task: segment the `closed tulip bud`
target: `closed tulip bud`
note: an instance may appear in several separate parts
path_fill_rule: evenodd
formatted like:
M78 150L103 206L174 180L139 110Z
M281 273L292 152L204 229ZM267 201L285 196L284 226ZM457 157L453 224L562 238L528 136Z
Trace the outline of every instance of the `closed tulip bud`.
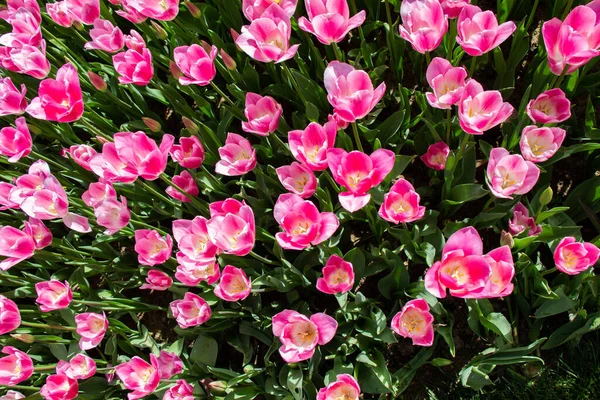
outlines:
M22 334L11 334L11 337L22 342L29 344L31 344L35 342L35 338L33 335L24 333Z
M80 31L84 31L84 26L81 22L77 21L75 21L74 20L73 25L76 29Z
M106 91L107 87L107 85L103 78L97 74L91 71L88 71L87 74L90 81L95 88L100 91Z
M236 69L237 66L236 63L231 56L222 49L221 48L220 53L221 57L227 69L232 71Z
M182 121L185 127L189 132L193 134L197 134L199 129L197 125L190 119L184 116L182 117Z
M212 49L212 46L210 44L203 40L202 41L201 39L200 44L204 50L208 53L210 53Z
M551 187L548 187L540 196L539 201L541 206L545 206L550 203L553 197L553 191Z
M171 60L169 63L169 68L171 73L176 80L177 80L184 75L183 74L175 62Z
M156 33L157 38L164 40L165 40L168 38L168 34L167 33L160 25L153 21L151 21L151 24L154 29L155 35Z
M194 18L200 18L201 14L201 12L199 8L197 6L190 2L184 2L185 7L186 6L188 10Z
M222 381L213 381L207 384L211 394L224 394L227 386L226 382Z
M513 237L509 232L503 231L501 232L500 241L500 245L503 246L507 246L511 248L514 246L514 241Z
M161 131L162 128L160 123L157 121L153 119L145 117L141 117L144 123L151 131L156 133Z

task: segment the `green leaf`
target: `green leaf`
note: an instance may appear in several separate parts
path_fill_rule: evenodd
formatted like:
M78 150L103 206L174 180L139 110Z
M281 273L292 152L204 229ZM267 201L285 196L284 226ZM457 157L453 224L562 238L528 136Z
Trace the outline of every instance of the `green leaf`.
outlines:
M431 365L432 365L436 367L441 367L449 365L453 363L453 361L443 358L435 358L431 361Z
M216 363L218 351L218 344L216 340L212 338L207 336L199 335L196 340L192 349L190 353L190 360L193 362L197 362L213 367Z
M455 186L451 189L447 200L443 201L450 204L455 205L461 204L481 198L489 193L482 185L478 184L463 184Z
M297 400L302 400L303 396L302 384L303 380L303 371L298 368L292 368L289 372L287 379L287 386L293 396Z
M386 365L386 361L382 353L378 350L374 349L370 358L375 365L376 366L370 366L364 363L357 364L356 369L356 375L360 384L362 392L374 394L391 393L392 391L392 379Z
M566 295L562 287L561 287L553 291L560 297L557 299L549 299L545 300L535 312L534 315L537 318L542 318L562 313L569 310L575 306L575 302Z

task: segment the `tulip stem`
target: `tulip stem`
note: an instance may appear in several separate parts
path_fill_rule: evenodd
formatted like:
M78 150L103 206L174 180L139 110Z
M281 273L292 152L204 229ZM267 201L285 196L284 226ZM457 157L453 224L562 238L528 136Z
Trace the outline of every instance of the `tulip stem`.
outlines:
M557 269L558 268L554 267L550 269L540 273L540 276L544 276L552 273L557 271Z
M559 89L565 77L568 70L568 66L565 66L565 67L562 72L558 79L558 81L552 86Z
M360 139L358 129L356 122L352 122L352 126L354 137L357 147L358 150L364 153L364 152Z
M38 387L29 386L19 385L12 385L10 386L0 385L0 387L5 388L7 388L19 390L23 390L34 391L39 392L40 388ZM30 396L33 397L33 396L34 395Z
M341 52L337 43L335 42L334 42L330 45L332 45L336 59L341 62L344 62L343 54Z
M268 259L259 255L252 251L248 254L257 260L266 264L273 265L280 265L280 264L274 261Z
M40 323L35 323L31 322L21 321L21 326L36 328L41 328L57 330L74 331L77 329L74 327L63 326L57 325L52 325Z
M471 77L471 79L474 75L476 69L477 57L472 57L471 59L471 63L469 69L469 74Z
M389 0L385 0L385 4L386 12L387 19L390 30L392 29L392 24L393 26L392 20L391 13L390 9Z
M234 102L216 85L212 80L210 83L214 90L223 98L229 103L234 106L236 106Z
M338 186L331 175L329 173L326 169L322 173L330 183L336 192L339 192L340 190Z
M38 366L34 367L34 372L38 372L55 370L56 368L56 364L51 364L53 365L48 365Z
M284 63L282 63L283 70L285 71L292 85L298 94L301 100L305 106L306 108L307 103L306 99L305 99L303 94L299 87L299 86L292 74L292 73L288 66Z
M533 21L533 19L539 3L539 0L535 0L534 4L530 13L530 15L525 26L525 30L528 30L531 25Z
M425 56L427 64L428 65L432 64L431 63L431 56L429 52L427 52L429 51L425 52Z
M446 144L449 145L450 145L451 132L452 116L452 110L450 107L447 111L447 121L446 140Z
M569 13L573 4L574 0L569 0L566 7L565 8L563 14L561 18L561 20L564 20L567 16Z
M290 151L288 147L282 140L282 139L277 136L276 132L272 133L274 134L269 135L269 137L273 137L274 139L279 145L281 147L289 154L290 154Z
M357 8L355 2L355 0L351 0L349 5L352 12L352 15L356 15L357 13ZM362 29L362 25L358 27L359 33L360 38L363 43L365 40L364 34Z
M183 189L176 185L172 181L166 174L162 173L160 177L163 181L177 190L189 199L192 203L198 210L208 214L208 206L200 202L196 197L191 195Z

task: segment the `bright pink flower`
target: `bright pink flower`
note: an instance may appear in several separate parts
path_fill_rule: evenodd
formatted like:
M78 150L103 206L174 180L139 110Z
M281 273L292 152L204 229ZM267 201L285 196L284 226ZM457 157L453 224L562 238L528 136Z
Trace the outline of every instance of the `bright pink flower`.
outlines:
M78 385L77 381L65 375L59 374L48 375L45 384L40 388L40 393L45 400L68 400L75 399L78 395Z
M41 24L41 16L39 4L38 5L37 0L6 0L6 6L0 7L0 18L11 24L17 17L17 12L21 9L25 9L31 12L35 16L37 24Z
M8 390L5 395L1 396L0 395L0 400L15 400L24 399L25 397L26 396L17 391L12 390Z
M395 155L392 151L384 149L379 149L373 152L370 156L359 151L352 151L348 154L344 149L335 148L328 150L327 154L328 164L335 181L349 191L339 193L339 200L343 208L350 212L354 212L366 206L370 200L371 196L368 191L380 184L383 180L391 171L395 162Z
M219 249L210 239L207 226L207 219L198 215L192 220L184 220L182 219L173 221L172 228L174 238L178 245L179 251L177 254L177 259L188 257L187 259L195 262L206 263L213 262L217 254Z
M546 127L538 127L533 125L523 128L520 144L521 152L525 160L537 163L546 161L552 157L561 146L566 135L566 131L562 128L554 127L550 128Z
M173 282L172 278L166 273L155 269L151 269L153 270L149 270L146 278L146 282L139 289L146 289L153 290L164 291L168 289L172 286Z
M38 297L37 297L36 301L39 305L41 312L47 312L67 308L73 299L73 294L67 280L63 283L57 280L52 280L35 283L35 289Z
M138 255L138 262L143 265L151 266L164 263L171 257L172 251L172 238L168 233L164 238L155 230L140 229L135 231L135 241L136 241L134 249Z
M242 0L242 10L246 18L250 21L254 20L261 17L264 13L272 4L276 4L283 9L283 10L290 18L294 15L297 5L298 0Z
M93 172L97 175L104 181L110 183L114 183L118 182L125 183L132 183L138 178L137 169L131 168L125 161L120 158L115 143L110 142L103 144L102 153L98 153L91 158L89 162L89 165ZM150 160L160 158L162 162L162 157L157 155L152 157ZM148 163L151 165L156 165L153 163Z
M571 275L576 275L587 270L597 262L600 256L600 249L591 243L583 243L577 242L576 238L572 237L564 237L559 243L554 252L554 259L557 269L562 272Z
M216 69L214 62L217 52L217 48L213 45L209 54L204 48L196 44L190 46L182 46L174 48L174 59L177 66L184 75L178 78L180 84L185 86L193 84L204 86L208 85L214 78L216 74Z
M562 90L558 88L554 88L542 93L535 99L530 101L527 106L527 115L531 118L534 123L545 124L562 122L569 119L571 116L571 111L570 109L571 103Z
M8 355L0 359L0 385L11 386L17 385L21 382L27 380L33 373L33 363L30 357L25 353L11 346L4 346L1 353Z
M56 367L56 373L60 375L65 375L71 379L80 380L87 379L95 375L97 368L95 361L91 358L83 353L79 353L72 358L69 362L62 360L59 361Z
M360 396L360 387L354 376L347 374L338 374L335 381L325 387L320 389L315 400L336 400L340 399L349 400L359 400Z
M423 299L415 299L406 303L400 312L395 315L392 320L391 325L392 330L397 334L403 337L412 339L413 345L424 346L430 346L433 344L434 336L433 322L434 318L430 312L429 304Z
M272 62L279 63L287 60L293 57L296 53L299 45L289 46L289 42L292 28L291 27L290 18L282 8L277 4L271 4L262 14L259 18L253 20L250 25L246 25L241 28L241 33L235 41L236 45L243 51L255 60L262 62Z
M210 210L211 218L207 223L208 232L212 242L220 249L226 253L241 256L245 256L251 252L255 242L255 221L254 214L251 207L240 201L231 198L224 201L214 202L210 204Z
M339 226L339 221L335 214L331 212L320 212L314 204L310 201L302 199L299 195L289 193L280 195L274 207L274 217L284 231L276 234L277 241L282 248L290 250L302 250L310 246L319 244L330 238Z
M186 171L182 171L180 175L173 176L172 181L175 185L182 189L187 193L192 196L199 196L199 189L193 177L190 173ZM166 193L177 200L184 202L191 202L191 200L173 186L167 186Z
M427 81L434 92L427 92L426 97L429 103L433 107L443 109L450 109L452 105L456 104L461 100L466 83L467 71L462 67L453 67L449 61L439 57L435 57L429 65L426 74Z
M500 124L510 117L514 110L513 106L508 103L503 101L502 94L498 91L484 91L482 85L473 79L470 79L465 87L462 98L459 103L459 110L458 115L461 128L469 134L480 135L486 131Z
M152 354L150 354L150 363L135 355L130 361L117 365L115 369L117 375L127 389L133 391L128 394L128 399L131 400L142 398L154 392L160 382L160 378L158 370L158 359Z
M172 159L183 167L192 169L199 168L203 163L205 156L205 150L199 138L195 136L189 137L180 137L178 145L172 145L170 152Z
M288 166L283 166L276 169L277 176L284 187L292 193L298 194L303 198L308 198L313 195L317 187L317 181L313 171L306 165L295 162Z
M132 83L141 86L147 85L154 76L154 71L152 61L152 54L146 47L138 51L132 49L114 55L112 59L114 67L119 75L118 79L121 84L130 84Z
M4 78L0 77L0 116L13 115L18 115L23 114L27 106L27 102L25 95L27 91L25 85L21 83L20 92L9 77Z
M169 379L173 376L178 374L182 372L184 368L181 358L174 353L161 350L157 359L158 363L158 368L160 379Z
M315 171L321 171L327 169L327 151L334 146L337 133L336 121L330 120L322 126L314 122L310 123L305 130L293 130L288 133L288 142L292 153L296 159L310 168Z
M462 10L466 5L469 5L471 0L439 0L445 15L447 15L449 19L457 18Z
M19 263L33 256L36 248L36 243L33 237L25 232L11 226L0 226L0 256L7 257L0 262L0 270L7 270Z
M13 163L30 154L32 145L32 139L24 117L20 117L15 120L16 128L11 127L7 127L0 129L0 154L4 156L9 157L7 161Z
M448 29L448 17L445 15L439 0L402 0L400 12L403 24L399 26L400 36L412 44L413 48L420 53L424 53L432 51L438 47Z
M465 5L458 18L457 25L458 33L456 39L457 43L463 48L466 53L472 56L480 56L492 50L498 46L514 33L516 26L514 22L510 21L498 25L498 21L495 15L492 11L482 11L479 7L472 5Z
M144 48L146 48L146 44L143 38L140 33L135 30L130 30L130 35L124 35L124 39L125 45L127 49L136 51L141 53Z
M250 280L242 269L229 265L227 265L222 272L220 282L214 289L214 294L223 300L231 302L235 302L241 300L243 300L249 296L252 288L252 285Z
M214 260L205 262L197 262L183 256L178 258L178 262L180 262L176 269L175 278L185 285L190 286L196 286L204 281L210 285L214 284L220 277L221 273L218 265Z
M8 209L12 209L19 208L20 204L10 200L10 196L11 192L15 186L7 182L0 182L0 211Z
M16 329L20 326L21 322L21 318L19 310L15 302L0 294L0 335L3 335ZM0 380L2 376L1 368L0 369Z
M470 297L475 298L492 298L508 296L513 292L514 286L511 282L515 274L515 268L511 252L509 246L505 245L489 252L484 257L488 262L491 268L491 274L486 284L483 288L472 291Z
M244 113L247 121L242 121L242 129L246 132L254 133L260 136L267 136L277 130L280 117L282 113L282 106L269 96L261 96L255 93L247 92L246 96Z
M94 28L90 30L90 36L92 41L85 44L85 49L92 50L92 49L101 50L110 53L114 53L118 52L123 48L125 44L123 32L119 28L114 26L109 20L97 19L94 23Z
M321 43L328 45L332 43L338 43L342 41L349 31L360 26L364 23L367 13L363 10L350 18L347 0L305 0L305 4L309 20L303 17L298 18L298 24L301 29L315 35Z
M309 318L293 310L285 310L272 317L272 326L273 334L279 338L282 344L279 351L283 359L288 363L304 361L312 357L316 349L317 345L324 345L330 342L336 334L338 324L335 319L323 313L314 314Z
M106 199L94 207L94 213L96 217L96 222L102 227L107 228L104 232L104 234L111 235L117 232L123 228L129 223L131 216L130 210L127 207L127 199L122 195L120 203L115 197Z
M324 84L328 94L327 99L334 108L335 112L339 117L348 122L353 122L366 116L382 98L385 92L386 87L385 83L381 83L375 90L368 74L364 71L356 69L349 64L333 61L329 63L324 74Z
M76 331L81 337L79 341L79 346L81 350L88 350L94 348L100 344L108 328L108 321L104 313L100 314L88 312L86 313L82 313L75 316L76 327Z
M69 7L66 1L60 1L52 3L46 3L46 11L50 17L55 23L64 27L71 27L74 21L74 17L69 11Z
M384 197L384 201L379 210L379 216L384 219L395 224L413 222L422 218L425 212L425 207L420 205L420 197L411 184L407 180L400 178L391 188L389 192Z
M67 5L68 11L75 20L83 24L90 25L94 23L100 16L100 0L64 0Z
M122 10L117 10L116 13L120 16L126 19L134 24L139 24L146 21L147 17L138 12L137 10L132 7L128 5L128 2L124 2L121 4L123 8Z
M7 70L29 75L37 79L44 79L50 71L50 64L46 57L45 48L45 42L43 41L39 48L29 45L24 45L15 41L11 47L0 47L0 64Z
M141 131L136 132L119 132L114 134L114 143L119 159L123 161L126 165L127 170L147 180L155 180L164 172L168 159L169 152L174 141L174 136L167 134L163 135L160 146L157 146L156 142Z
M505 148L493 148L490 153L487 170L487 177L488 185L493 195L497 197L512 199L512 195L519 195L528 193L536 184L540 174L539 168L533 163L529 161L525 161L521 155L511 155Z
M29 221L25 221L23 231L34 239L36 250L40 250L50 245L53 237L51 232L44 224L41 220L34 218L30 217Z
M183 329L204 324L204 323L210 319L211 315L211 310L207 302L196 294L190 292L186 292L183 299L171 302L170 307L171 311L179 326Z
M46 79L40 83L38 91L38 97L32 99L26 110L29 114L38 119L60 122L73 122L78 120L82 115L84 110L84 106L79 78L75 67L71 64L67 63L58 70L56 75L56 79Z
M323 277L318 278L316 285L317 290L327 294L345 293L351 290L354 284L354 274L353 265L337 255L330 256L322 271Z
M567 68L567 74L570 74L600 54L600 1L596 0L588 4L576 7L571 11L563 22L556 18L545 22L542 28L542 33L548 56L549 69L556 75L561 75L564 69Z
M12 32L0 36L0 44L9 47L14 47L16 42L25 45L29 45L39 47L42 41L41 26L38 20L39 14L37 15L33 12L23 7L18 9L10 23L12 28Z
M542 230L541 225L535 225L535 218L529 217L529 210L523 204L519 202L513 209L513 216L511 220L509 220L509 230L512 235L517 235L527 230L527 236L533 236L538 235Z
M448 156L450 152L450 148L442 141L436 143L429 146L426 153L420 157L423 162L430 168L438 170L444 170Z
M193 394L194 387L186 381L180 378L173 387L169 388L163 397L163 400L194 400L195 398Z
M215 167L215 172L222 175L231 176L238 176L246 174L255 168L256 164L256 152L247 139L235 133L228 133L228 135L224 146L219 148L219 154L221 158L217 163Z
M110 199L116 199L116 192L113 186L109 183L99 182L89 184L87 191L83 193L82 198L85 204L91 207L95 208L100 205L104 201Z
M179 9L179 0L123 0L124 4L133 9L143 16L153 19L167 21L173 20L177 16Z
M93 157L98 154L94 148L88 145L73 145L67 151L75 163L76 163L86 170L91 171L90 162Z

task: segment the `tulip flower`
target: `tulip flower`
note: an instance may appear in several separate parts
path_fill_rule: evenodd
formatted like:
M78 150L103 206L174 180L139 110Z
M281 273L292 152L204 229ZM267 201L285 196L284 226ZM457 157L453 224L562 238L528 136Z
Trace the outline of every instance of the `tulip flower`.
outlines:
M188 194L192 196L198 196L200 192L198 187L195 181L193 176L187 171L183 171L180 175L176 175L172 178L172 182L177 186L182 189ZM190 199L173 186L167 186L166 193L177 200L184 202L191 202L191 199Z
M230 265L227 265L222 272L219 284L214 288L214 294L219 298L226 301L233 302L243 300L249 296L252 288L251 282L243 270Z
M400 312L395 315L392 320L391 325L392 330L397 334L403 337L412 339L413 345L423 346L427 347L433 345L434 335L433 323L434 318L430 312L429 304L423 299L415 299L406 303Z
M0 154L4 156L9 157L7 161L13 163L30 154L32 146L32 139L24 117L20 117L15 120L16 129L12 127L7 127L0 129Z
M466 5L469 5L471 0L439 0L445 15L446 15L451 19L457 18L462 10Z
M90 146L86 145L74 145L69 148L67 152L70 156L72 160L83 168L89 171L92 171L90 164L91 159L97 154L96 150Z
M528 193L536 184L540 174L540 170L530 161L526 161L519 155L511 155L505 148L493 148L490 153L487 170L487 177L488 185L493 195L500 198L506 198L513 199L512 195L519 195Z
M158 365L158 370L160 379L171 379L171 377L180 373L183 371L184 367L183 363L180 357L173 353L161 350L157 359Z
M425 207L420 205L420 195L415 191L413 186L406 180L401 178L393 185L388 193L384 197L384 201L379 210L379 216L384 219L395 224L413 222L422 218L425 212Z
M76 331L81 337L79 341L79 346L81 350L88 350L94 348L100 344L108 328L108 321L104 313L100 314L88 312L86 313L82 313L75 316L76 327Z
M129 50L133 50L137 52L142 52L142 50L146 48L146 44L143 38L140 33L132 29L129 35L124 35L124 39L125 45Z
M163 396L163 400L194 400L195 398L193 393L194 389L192 385L191 385L186 381L182 379L176 381L176 384L167 390Z
M279 351L284 361L290 363L303 361L311 358L315 351L317 345L324 345L330 342L336 334L338 324L335 319L323 313L314 314L309 318L293 310L285 310L272 317L272 328L274 336L278 337L282 344Z
M349 31L360 26L364 23L367 13L363 10L351 17L349 15L349 8L347 0L305 0L305 4L309 20L303 17L298 18L298 24L301 29L316 36L319 41L326 45L333 43L338 43L342 41Z
M141 15L148 18L165 21L169 21L175 19L179 10L179 0L123 0L123 3Z
M119 0L115 0L121 2L123 9L115 12L122 17L134 24L139 24L146 21L147 16L143 15L135 9L129 5L129 1L122 2Z
M426 92L426 97L429 103L432 107L443 109L450 109L452 105L456 104L461 100L466 83L467 71L462 67L452 67L451 63L447 60L436 56L429 65L427 69L426 76L428 82L433 92Z
M476 298L491 298L504 297L513 293L514 286L511 282L515 274L515 269L511 251L509 245L505 245L489 252L484 257L489 264L491 269L491 274L489 279L484 287L471 293L471 297Z
M535 99L530 101L527 106L527 115L531 118L534 123L543 124L557 123L567 121L571 116L571 111L570 109L571 103L562 90L558 88L554 88L542 93Z
M183 75L178 78L179 83L185 86L194 84L204 86L209 85L216 75L216 69L214 62L217 52L217 48L213 45L209 54L203 47L193 43L191 46L182 46L174 48L174 59L177 66Z
M294 57L299 46L298 44L290 46L289 42L292 30L291 25L290 18L282 8L277 4L272 4L264 11L260 17L253 20L250 25L246 25L241 28L241 33L235 40L236 45L249 56L258 61L263 62L272 62L279 63Z
M95 361L91 358L84 354L81 353L74 356L69 362L62 360L59 361L56 367L56 373L60 375L64 375L71 379L80 380L85 380L95 375L97 368Z
M327 99L334 108L336 114L342 119L348 122L353 122L364 117L373 110L375 106L381 99L385 93L386 85L382 82L375 90L368 74L364 71L356 69L348 64L335 61L331 61L327 67L324 74L324 84L328 94Z
M445 15L439 0L403 0L401 4L400 12L403 24L399 26L400 36L411 44L415 50L421 53L431 52L439 46L444 36L448 29L448 17Z
M168 233L164 238L155 230L140 229L135 231L135 244L134 249L138 256L138 262L143 265L151 266L164 263L171 257L172 251L172 238Z
M21 322L21 318L20 313L18 307L15 302L0 294L0 335L3 335L12 331L16 329L20 326ZM0 371L0 380L2 375Z
M100 16L100 0L64 0L67 5L68 11L75 21L88 25L93 24Z
M116 374L123 383L126 389L133 391L128 394L128 399L131 400L142 398L154 392L160 382L160 378L158 370L158 359L152 354L150 354L150 363L135 355L130 361L120 364L115 367Z
M51 232L44 224L41 220L34 218L29 217L29 220L24 222L23 232L32 237L34 241L36 250L40 250L50 245L51 245L53 236Z
M515 23L511 21L506 22L499 25L495 14L491 11L482 11L479 7L472 5L466 5L462 9L458 18L457 25L458 33L456 39L457 43L463 48L466 53L473 57L482 55L492 50L497 47L513 34L516 29Z
M36 301L39 305L41 312L47 312L67 308L73 299L73 294L67 281L63 283L57 280L52 280L35 283L35 289L38 297L37 297Z
M327 160L327 151L334 147L337 133L337 128L335 120L330 120L322 126L314 122L309 123L305 130L293 130L288 133L288 141L290 149L294 157L300 162L315 171L320 171L324 170L328 167Z
M248 121L242 121L242 129L246 132L254 133L260 136L267 136L277 130L282 111L281 105L275 101L271 96L260 96L259 94L248 92L246 95L244 115Z
M561 146L566 135L566 131L564 129L556 127L551 128L543 127L539 128L534 125L523 128L520 144L521 152L525 160L537 163L546 161L552 157Z
M93 85L96 90L102 91L106 91L107 89L107 84L105 80L100 76L92 71L88 71L87 74L91 84Z
M353 265L334 254L327 261L322 271L323 277L318 278L316 285L317 290L327 294L332 294L345 293L351 290L354 284L354 274Z
M0 116L13 115L19 115L24 113L27 106L27 101L25 97L27 91L24 84L20 84L20 90L17 88L9 77L4 78L0 77Z
M112 57L114 67L119 75L118 79L120 84L130 84L132 83L141 86L146 86L154 76L154 71L152 61L152 53L146 48L144 48L139 51L130 49L126 51L117 54Z
M171 157L174 161L178 163L183 167L192 169L199 168L203 163L205 156L205 150L200 140L195 135L190 137L181 137L179 140L179 144L173 144L170 151Z
M224 201L214 202L209 205L211 218L207 223L208 232L212 242L220 249L226 253L241 256L245 256L251 252L255 242L255 220L253 210L243 201L239 201L231 198Z
M172 286L173 282L172 278L167 274L159 270L153 269L149 270L146 278L146 282L140 286L140 289L147 289L152 290L163 291L167 290Z
M46 12L55 23L61 26L68 28L72 26L74 21L74 17L69 11L69 7L66 1L60 1L52 3L46 3Z
M95 155L89 160L89 165L93 172L97 175L104 181L108 183L114 183L118 182L125 183L133 183L138 177L137 169L130 166L125 161L121 159L116 147L115 143L110 142L103 145L102 152ZM150 164L154 169L158 169L162 167L162 157L153 150L151 151L152 157L145 157L149 160L159 160L159 162ZM136 149L129 149L139 151L143 149L140 148ZM164 163L166 169L166 159ZM157 164L159 168L154 168Z
M82 115L84 110L84 106L79 78L75 67L71 64L67 63L57 70L56 79L46 79L40 83L38 91L38 97L32 99L26 110L29 114L35 118L50 121L62 122L64 123L77 121Z
M6 69L21 74L26 74L38 79L42 79L46 78L50 71L50 64L46 57L45 46L45 41L42 40L40 48L17 42L12 43L10 47L0 47L0 64Z
M204 323L210 319L211 315L211 310L207 302L196 294L190 292L186 292L183 299L174 301L170 303L170 309L179 326L183 329L204 324Z
M39 5L36 0L7 0L2 8L0 8L0 18L11 24L18 18L18 14L19 10L24 9L32 13L35 17L37 23L40 24L41 22L41 16L40 9Z
M335 148L328 150L327 156L329 167L336 182L348 190L339 194L339 200L342 207L350 212L354 212L366 206L370 200L371 196L368 191L380 184L383 180L391 171L395 162L395 156L392 151L384 149L378 149L369 156L359 151L354 151L347 153L344 149Z
M0 270L6 271L15 265L33 256L36 249L36 243L33 237L25 232L11 226L0 226L0 256L7 257L0 262Z
M182 219L173 221L172 228L174 238L179 248L177 255L178 259L186 257L190 260L197 262L213 262L219 250L217 246L211 241L208 231L207 223L207 219L198 215L192 220L184 220Z
M503 101L502 94L498 91L485 91L480 83L472 79L467 82L464 90L462 98L459 103L459 110L458 115L461 128L469 134L480 135L486 131L500 124L510 117L514 110L513 106L508 103Z
M0 397L0 400L15 400L24 399L25 397L26 396L17 391L12 390L8 390L5 395Z
M4 346L0 352L0 353L7 354L7 356L0 358L0 385L9 386L14 386L28 379L32 375L34 370L31 358L25 353L11 346Z
M450 148L443 142L441 141L436 143L429 146L426 153L420 157L427 167L437 170L444 170L448 156L450 152Z
M126 169L132 173L148 180L155 180L164 172L168 159L168 155L175 138L172 135L166 134L162 136L162 140L159 146L141 130L137 132L119 132L114 134L114 145L119 158L126 165Z
M254 20L261 17L268 8L273 4L277 4L290 18L294 15L297 5L298 0L242 0L242 10L246 18L250 21Z
M20 208L20 204L10 200L10 195L15 186L9 183L5 182L0 182L0 211L8 209L16 209Z
M11 46L16 42L25 45L29 45L37 47L41 45L42 38L41 31L41 25L39 19L39 9L37 12L21 6L16 12L10 23L12 28L11 32L0 36L0 44L7 46Z
M104 232L104 234L111 235L117 232L123 228L129 223L131 216L130 210L127 205L127 199L122 195L120 203L116 198L110 198L103 201L93 209L96 217L96 222L102 227L107 228Z
M96 182L90 184L87 191L83 193L82 198L85 204L91 207L95 208L99 206L106 200L111 199L116 199L116 192L113 186L109 183L100 182Z
M313 171L306 165L295 162L288 166L283 166L276 169L277 175L284 188L291 192L299 195L303 198L308 198L313 195L317 187L317 181Z
M559 243L554 252L554 261L557 269L562 272L571 275L576 275L587 270L597 262L600 256L600 249L592 243L579 243L575 237L564 237Z
M96 49L97 50L101 50L110 53L116 53L122 50L125 45L125 42L123 32L117 27L116 27L109 21L101 19L97 19L93 24L94 28L90 30L90 36L92 41L85 44L84 48L88 50Z
M517 235L527 230L528 236L533 236L537 235L541 233L542 229L541 225L535 225L535 219L529 216L529 210L522 203L518 203L513 209L513 216L511 220L509 220L509 230L512 235Z
M218 281L221 275L221 272L218 265L215 260L204 262L197 262L183 256L184 259L178 257L178 262L180 262L176 269L175 278L185 285L194 287L204 281L208 284L211 285Z
M221 158L217 163L215 167L215 172L222 175L231 176L238 176L246 174L255 168L256 164L256 152L248 140L237 134L229 132L224 146L219 148L219 154Z
M340 399L349 400L359 400L360 396L360 387L354 376L347 374L338 374L336 377L336 381L332 382L324 388L321 388L317 394L316 400L336 400Z

